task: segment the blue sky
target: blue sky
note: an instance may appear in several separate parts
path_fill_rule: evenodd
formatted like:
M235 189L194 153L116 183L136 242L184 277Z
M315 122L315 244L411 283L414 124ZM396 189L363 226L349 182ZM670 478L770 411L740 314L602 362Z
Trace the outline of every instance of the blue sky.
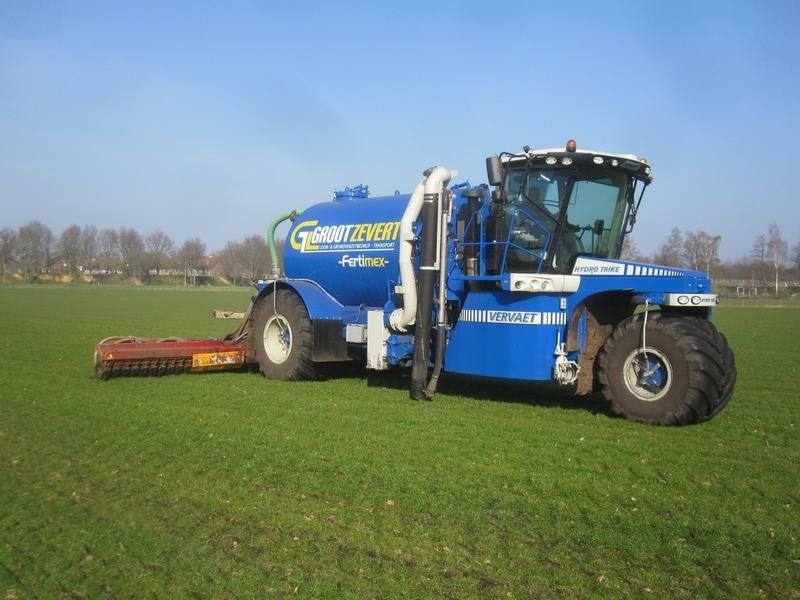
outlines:
M213 250L252 233L263 233L276 214L329 199L333 190L365 182L375 194L410 191L426 166L443 163L477 184L485 180L484 157L505 150L558 146L573 136L581 147L639 154L650 160L656 180L647 193L634 237L641 250L651 252L674 226L722 235L721 257L732 260L749 252L755 236L777 221L790 244L800 240L800 193L793 179L800 128L800 2L571 2L567 3L411 2L58 2L2 0L0 14L0 226L16 227L37 218L57 233L71 224L165 230L178 242L197 235Z

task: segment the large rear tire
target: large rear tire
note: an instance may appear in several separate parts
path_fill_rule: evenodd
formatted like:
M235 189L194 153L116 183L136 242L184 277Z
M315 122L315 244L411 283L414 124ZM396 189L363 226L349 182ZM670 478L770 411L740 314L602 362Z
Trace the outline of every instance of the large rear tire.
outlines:
M736 372L733 354L724 337L709 321L695 317L663 314L653 310L648 314L646 333L643 346L644 314L637 314L622 321L607 340L598 358L598 376L602 392L616 413L634 421L665 425L683 425L706 421L721 411L731 398L736 378Z
M315 379L315 366L312 360L313 331L306 307L300 298L293 291L278 288L260 300L253 311L253 329L251 334L259 367L264 376L271 379L286 380Z

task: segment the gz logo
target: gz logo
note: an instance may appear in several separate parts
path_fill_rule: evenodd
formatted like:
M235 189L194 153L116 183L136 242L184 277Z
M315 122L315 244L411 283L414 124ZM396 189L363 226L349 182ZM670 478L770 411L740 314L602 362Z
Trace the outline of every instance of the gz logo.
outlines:
M357 256L351 256L344 254L338 262L339 265L345 268L356 268L360 267L377 268L388 266L389 262L387 258L383 257L372 257L361 254Z
M292 231L289 241L292 248L301 252L312 252L346 250L391 250L395 245L399 232L400 222L396 221L320 226L318 220L310 220L299 223Z

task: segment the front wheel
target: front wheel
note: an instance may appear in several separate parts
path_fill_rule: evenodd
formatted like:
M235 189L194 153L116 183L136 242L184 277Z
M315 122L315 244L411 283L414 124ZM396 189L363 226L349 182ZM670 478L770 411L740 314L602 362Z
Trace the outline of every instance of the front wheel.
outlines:
M292 380L313 379L315 375L315 366L312 360L312 346L313 338L312 325L305 306L300 298L290 290L278 289L263 297L258 303L253 312L253 328L251 334L259 367L264 376L271 379Z
M653 424L682 425L706 421L722 410L732 396L736 373L733 355L724 337L710 322L694 317L673 315L667 316L659 312L650 312L647 316L647 326L644 332L644 314L637 314L622 321L607 340L598 358L598 376L602 391L616 413L632 420Z

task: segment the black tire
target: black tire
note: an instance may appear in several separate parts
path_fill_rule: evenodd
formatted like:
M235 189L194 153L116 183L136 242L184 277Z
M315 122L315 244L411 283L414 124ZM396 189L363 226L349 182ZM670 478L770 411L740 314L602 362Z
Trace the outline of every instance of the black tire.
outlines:
M713 343L718 352L723 356L723 366L724 376L719 389L719 396L716 404L712 409L708 416L701 420L700 422L708 420L720 412L728 403L732 397L736 381L737 374L734 355L729 345L725 336L709 321L705 320L701 320Z
M598 358L598 377L602 392L616 413L632 420L650 424L671 425L684 425L706 421L721 411L731 398L736 378L735 360L725 338L711 323L703 319L689 316L667 315L652 310L647 316L646 347L642 352L644 314L634 315L622 321L606 341Z
M279 289L263 297L253 309L252 319L253 325L250 335L260 370L266 378L282 380L302 380L315 378L315 366L312 360L312 348L313 338L312 325L305 306L301 299L291 290Z

